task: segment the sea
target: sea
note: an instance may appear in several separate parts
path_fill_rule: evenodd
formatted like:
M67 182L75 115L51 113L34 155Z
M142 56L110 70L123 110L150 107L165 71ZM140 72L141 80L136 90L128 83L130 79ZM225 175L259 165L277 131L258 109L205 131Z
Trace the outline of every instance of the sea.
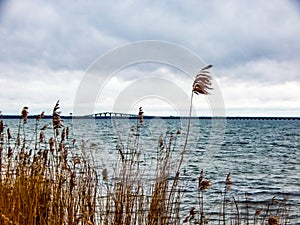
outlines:
M114 168L120 157L117 147L121 145L126 146L133 134L138 136L138 150L140 157L142 174L140 179L151 185L156 165L157 156L161 150L161 143L167 146L171 137L172 141L170 148L172 156L170 179L174 178L180 158L183 157L183 162L180 168L180 175L179 186L181 190L181 214L182 218L189 214L191 207L199 208L199 201L198 179L202 169L205 179L210 180L212 185L203 193L204 211L208 220L217 221L221 211L225 193L226 204L227 210L234 214L237 205L242 216L251 217L261 209L275 214L286 215L286 224L300 224L300 119L276 118L233 118L229 119L223 118L194 118L190 120L189 133L185 152L183 152L184 145L188 127L188 118L165 118L155 117L141 121L131 118L109 118L65 119L63 123L70 128L71 134L77 143L84 143L86 153L90 158L100 174L104 168L108 170L108 176L112 178ZM17 132L19 119L4 119L4 123L10 128L12 134ZM33 128L36 120L30 120L26 126L28 139L34 139ZM51 128L51 119L42 119L39 123L39 129L48 123ZM231 188L226 189L225 179L230 172ZM263 219L264 215L258 215L258 219ZM53 130L49 129L49 136Z

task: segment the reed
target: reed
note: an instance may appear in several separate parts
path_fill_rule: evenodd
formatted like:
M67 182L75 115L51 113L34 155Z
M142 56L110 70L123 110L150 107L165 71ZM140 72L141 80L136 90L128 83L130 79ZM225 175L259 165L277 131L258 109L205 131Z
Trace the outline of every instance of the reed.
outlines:
M2 119L0 123L0 166L1 170L0 179L0 224L40 224L94 224L96 220L95 215L97 187L97 175L89 161L82 154L78 157L73 154L70 149L74 151L74 147L69 140L65 138L65 132L62 127L53 121L52 127L56 131L52 137L49 137L48 143L43 132L44 128L40 128L39 123L43 116L43 113L37 116L34 131L34 143L27 139L25 126L27 125L28 106L22 109L18 131L14 139L12 136L8 127L4 127ZM54 118L59 121L60 117L55 114L59 103L57 103L53 112ZM14 145L10 144L12 140L16 141ZM59 130L62 132L60 136L58 134ZM80 149L75 150L80 153Z

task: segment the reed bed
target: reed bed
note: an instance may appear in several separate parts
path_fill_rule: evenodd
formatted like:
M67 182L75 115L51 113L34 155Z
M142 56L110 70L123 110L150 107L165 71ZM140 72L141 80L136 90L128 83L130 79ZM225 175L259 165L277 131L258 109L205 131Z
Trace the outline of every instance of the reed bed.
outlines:
M53 110L53 116L52 125L53 135L47 139L44 134L45 127L40 127L40 122L43 116L43 113L37 116L34 129L35 143L33 144L27 137L25 130L27 123L28 108L24 107L22 110L17 134L14 136L10 134L9 128L4 125L2 119L0 123L0 166L1 170L0 177L0 224L42 224L95 224L96 197L98 182L97 174L93 167L83 154L73 154L76 150L75 142L69 139L69 129L64 127L58 111L59 107L59 102L57 102Z
M150 224L157 224L161 225L176 224L265 224L273 225L280 224L289 224L288 215L287 198L279 199L270 199L269 203L258 208L250 207L251 203L245 195L244 201L239 201L231 193L231 187L234 183L229 172L224 182L224 188L221 192L219 206L219 212L211 212L206 206L207 190L213 185L213 181L206 177L202 169L199 175L197 187L198 195L198 206L191 206L188 212L182 211L181 201L185 193L184 181L181 177L181 166L185 152L175 155L177 146L176 141L182 135L180 129L176 132L167 132L158 138L152 176L146 173L141 155L142 147L142 131L144 123L141 111L136 124L129 129L127 140L123 141L117 129L118 144L115 148L118 158L113 168L96 169L90 158L86 157L88 149L84 144L78 146L72 138L68 127L64 127L58 111L59 103L57 102L53 110L52 127L42 124L43 113L37 116L35 121L33 141L27 137L26 132L28 108L24 107L21 114L17 134L11 134L9 128L0 120L0 213L0 224L103 224L107 225L118 224ZM45 129L52 129L52 135L46 137ZM146 181L144 176L148 176Z
M234 183L229 172L224 182L224 188L221 192L219 204L219 212L211 212L206 206L206 193L213 183L210 179L206 178L203 169L199 175L196 195L198 206L191 206L188 212L182 212L181 201L185 193L185 188L181 173L185 155L188 150L187 146L190 126L190 119L185 133L183 150L173 151L177 148L176 141L181 136L181 131L164 133L158 139L155 159L152 165L153 169L149 175L141 157L141 131L144 125L142 108L139 108L137 123L129 129L127 140L123 141L115 123L118 144L115 148L118 158L112 168L96 169L92 159L86 156L87 147L83 144L78 146L76 140L72 139L69 128L64 126L60 116L58 100L53 109L51 128L41 125L44 112L37 116L35 121L33 141L27 137L26 132L28 107L22 109L17 133L12 135L8 127L0 119L0 224L39 225L65 224L114 225L137 225L222 224L255 224L270 225L289 224L286 203L287 199L277 200L273 199L265 206L253 210L246 196L244 201L238 201L231 193L231 188ZM193 99L193 94L207 94L211 84L208 70L213 66L207 66L200 71L194 82L191 97L191 106ZM52 129L51 135L46 138L45 129ZM209 217L212 213L217 214L217 219Z

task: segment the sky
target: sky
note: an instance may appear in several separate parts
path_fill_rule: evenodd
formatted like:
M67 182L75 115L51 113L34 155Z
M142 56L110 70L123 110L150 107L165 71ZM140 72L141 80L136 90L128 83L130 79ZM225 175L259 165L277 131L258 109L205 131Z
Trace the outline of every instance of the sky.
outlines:
M56 101L60 100L62 113L66 115L73 112L76 104L76 95L80 86L92 67L108 53L132 43L150 40L159 41L175 45L193 53L203 60L203 65L199 65L199 70L206 64L213 64L211 72L222 98L226 116L300 116L300 2L296 0L250 1L242 0L212 1L150 1L146 0L134 1L129 0L117 1L88 1L0 0L0 111L4 114L20 114L22 107L27 105L30 114L37 114L44 110L46 114L51 114ZM180 115L187 114L193 78L173 65L157 62L143 62L121 68L112 74L98 73L98 77L107 78L104 83L100 84L91 114L101 112L118 110L124 113L137 113L138 107L142 106L146 115ZM194 115L212 115L212 106L208 96L194 96ZM215 96L216 92L212 89L211 96ZM186 60L182 55L177 57ZM150 88L152 92L145 92Z

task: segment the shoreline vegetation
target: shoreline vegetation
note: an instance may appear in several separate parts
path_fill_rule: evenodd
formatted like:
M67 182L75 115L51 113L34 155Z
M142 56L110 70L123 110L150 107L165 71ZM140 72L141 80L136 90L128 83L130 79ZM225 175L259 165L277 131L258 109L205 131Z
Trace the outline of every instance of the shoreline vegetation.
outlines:
M96 169L93 160L89 156L89 148L85 143L72 139L70 128L64 127L58 100L51 115L52 123L51 128L43 125L44 111L35 118L35 125L31 127L33 131L33 138L26 133L28 122L28 108L24 106L19 117L18 130L16 134L12 134L1 118L0 121L0 224L26 224L41 225L48 224L122 225L137 224L141 225L198 224L217 224L221 225L230 224L266 224L270 225L289 224L287 203L287 198L278 199L274 197L264 207L253 210L246 196L243 202L230 195L231 186L235 184L229 171L225 178L223 189L220 190L219 211L211 212L205 206L206 192L214 182L207 178L203 169L196 179L198 206L190 208L188 212L181 212L181 200L184 193L181 183L181 168L187 148L190 119L185 134L183 148L177 156L174 149L178 147L176 143L177 138L182 135L182 131L168 132L157 138L155 166L151 183L146 183L143 177L145 172L140 158L141 136L141 130L144 125L144 115L141 107L136 119L136 125L129 128L127 140L123 141L117 129L118 145L110 147L117 151L117 163L111 168ZM191 106L193 99L193 94L208 94L210 80L208 69L212 66L207 66L200 71L195 80L191 96ZM211 213L217 214L217 218L213 220L210 217ZM45 129L50 129L52 134L45 134Z

